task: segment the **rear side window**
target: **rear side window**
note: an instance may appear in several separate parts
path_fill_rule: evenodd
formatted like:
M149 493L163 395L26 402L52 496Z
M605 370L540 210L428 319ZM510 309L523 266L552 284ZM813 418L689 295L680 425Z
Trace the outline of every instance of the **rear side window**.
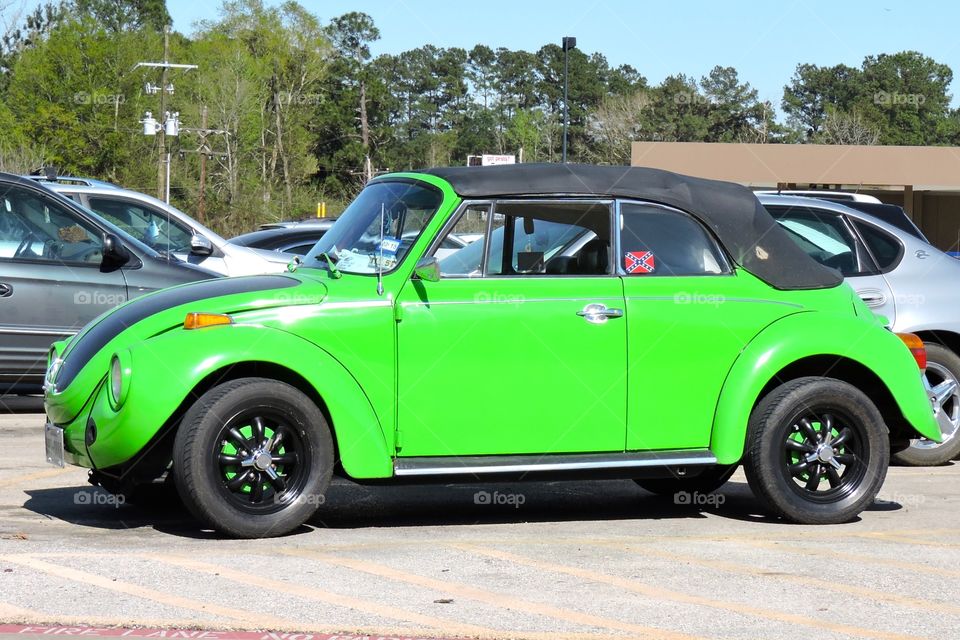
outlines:
M868 258L858 248L857 240L838 213L821 209L791 206L792 207L766 207L770 213L785 230L790 238L813 259L828 267L838 270L845 277L876 273Z
M626 203L621 206L620 227L620 268L629 276L687 276L721 274L730 272L726 261L713 239L699 223L687 214L655 205Z
M861 235L865 243L872 254L881 271L886 272L896 267L902 256L903 248L899 241L891 235L869 224L854 220L853 224Z

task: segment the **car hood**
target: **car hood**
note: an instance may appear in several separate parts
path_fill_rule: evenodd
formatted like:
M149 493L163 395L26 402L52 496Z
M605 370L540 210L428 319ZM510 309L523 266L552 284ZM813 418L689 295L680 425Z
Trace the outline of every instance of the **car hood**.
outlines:
M304 286L305 279L291 275L267 275L214 279L169 288L137 298L98 317L68 342L55 371L46 382L53 387L48 392L58 394L69 390L71 396L77 393L87 396L107 371L110 356L118 349L182 325L186 314L191 312L230 313L302 304L316 304L326 296L326 287L321 283L311 279L308 293L302 293L296 288ZM79 375L87 366L97 370L97 375ZM75 381L85 389L73 389L70 384Z

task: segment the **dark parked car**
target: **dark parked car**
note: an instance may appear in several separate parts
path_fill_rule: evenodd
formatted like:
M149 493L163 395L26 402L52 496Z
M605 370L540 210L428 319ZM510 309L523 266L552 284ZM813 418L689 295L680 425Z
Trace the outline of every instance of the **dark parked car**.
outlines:
M260 230L240 235L229 240L233 244L254 248L263 249L299 255L305 255L333 224L336 219L324 219L320 220L288 224L284 223L274 223L270 225L262 225Z
M101 313L143 293L170 286L215 277L214 273L158 253L86 209L31 180L0 173L0 393L33 393L41 390L49 347L54 341L66 339Z
M260 230L241 235L231 239L231 243L254 248L265 249L305 256L313 246L333 225L335 218L316 221L305 221L297 223L272 223L261 226ZM443 240L438 250L437 257L442 258L470 244L457 236L450 235ZM409 247L416 238L416 233L402 237L401 247Z

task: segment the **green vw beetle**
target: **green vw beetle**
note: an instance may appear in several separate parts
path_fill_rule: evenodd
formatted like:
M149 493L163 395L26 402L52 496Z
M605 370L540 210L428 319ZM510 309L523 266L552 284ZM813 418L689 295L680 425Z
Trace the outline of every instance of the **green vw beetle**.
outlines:
M447 168L382 176L369 183L312 251L285 274L226 279L175 287L137 299L95 320L72 340L52 346L46 380L46 451L51 463L88 466L92 483L123 494L167 475L192 513L214 529L239 537L279 536L306 522L320 505L334 473L362 482L569 477L631 478L656 493L716 490L742 462L754 493L772 513L799 523L848 522L872 503L885 477L890 452L917 437L941 437L920 374L925 352L916 338L890 333L834 271L815 263L790 240L749 191L739 186L642 168L560 165Z

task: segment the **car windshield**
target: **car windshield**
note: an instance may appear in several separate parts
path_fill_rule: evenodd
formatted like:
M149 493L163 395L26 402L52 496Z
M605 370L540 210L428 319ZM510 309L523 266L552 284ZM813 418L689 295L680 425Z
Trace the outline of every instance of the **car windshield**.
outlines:
M366 187L337 220L307 255L304 261L304 267L316 267L331 260L339 271L358 274L372 274L381 269L385 273L394 269L403 259L441 203L443 194L438 190L425 184L399 181L374 183Z

